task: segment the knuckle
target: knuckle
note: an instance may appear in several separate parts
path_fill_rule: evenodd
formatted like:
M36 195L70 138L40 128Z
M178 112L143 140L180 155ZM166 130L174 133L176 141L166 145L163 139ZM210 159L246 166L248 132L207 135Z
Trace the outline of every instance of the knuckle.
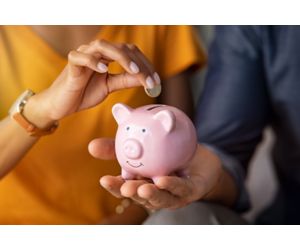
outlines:
M86 56L85 59L85 65L87 66L91 66L93 64L93 60L92 57L88 56Z
M91 44L92 45L96 47L98 47L98 48L103 46L104 40L102 39L99 39L92 41Z
M78 47L77 51L81 51L80 52L85 50L87 47L87 45L82 45Z
M69 52L68 55L68 60L72 60L76 55L77 54L76 51L73 50Z

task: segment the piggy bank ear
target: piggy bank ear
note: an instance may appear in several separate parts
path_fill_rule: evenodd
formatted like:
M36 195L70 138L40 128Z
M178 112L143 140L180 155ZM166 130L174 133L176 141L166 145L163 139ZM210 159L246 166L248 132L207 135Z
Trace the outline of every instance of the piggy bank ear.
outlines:
M162 110L164 111L160 111L154 115L154 119L160 121L163 127L168 133L172 131L172 130L175 126L176 122L176 118L173 112L172 112L168 110Z
M112 108L112 113L117 123L120 124L127 120L132 111L132 109L126 105L120 103L116 103Z

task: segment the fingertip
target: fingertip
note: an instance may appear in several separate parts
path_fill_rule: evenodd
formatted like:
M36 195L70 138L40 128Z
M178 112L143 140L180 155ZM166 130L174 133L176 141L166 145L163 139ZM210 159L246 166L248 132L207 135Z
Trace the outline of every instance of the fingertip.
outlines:
M157 177L153 178L153 181L156 186L160 188L160 189L165 188L167 179L165 178L167 177Z
M93 157L104 160L110 160L115 159L114 142L114 140L109 138L99 138L92 140L88 145L88 151Z
M109 180L107 177L108 176L104 176L100 178L99 183L100 185L106 189L110 189L110 185Z
M141 186L140 186L137 191L138 194L141 198L148 199L152 196L153 192L152 187L151 189L151 184L146 184Z
M143 180L129 180L124 183L121 188L121 193L125 196L129 198L134 196L137 195L137 190L139 187L144 185L148 183Z
M128 198L132 197L132 192L130 192L130 188L129 190L128 186L126 182L121 186L120 191L122 195L123 196Z
M142 198L147 198L147 192L146 192L144 187L142 186L138 188L137 191L138 196L140 196Z
M88 148L88 152L94 157L96 157L95 147L95 143L97 139L92 140L90 143L89 141Z

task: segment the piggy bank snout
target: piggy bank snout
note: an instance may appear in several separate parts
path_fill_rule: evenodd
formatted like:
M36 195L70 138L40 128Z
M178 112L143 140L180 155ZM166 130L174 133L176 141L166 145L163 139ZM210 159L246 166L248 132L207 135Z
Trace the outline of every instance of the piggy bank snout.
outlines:
M123 146L123 151L126 157L130 158L131 159L137 159L141 157L143 153L143 148L141 144L138 140L134 139L130 139L126 140Z

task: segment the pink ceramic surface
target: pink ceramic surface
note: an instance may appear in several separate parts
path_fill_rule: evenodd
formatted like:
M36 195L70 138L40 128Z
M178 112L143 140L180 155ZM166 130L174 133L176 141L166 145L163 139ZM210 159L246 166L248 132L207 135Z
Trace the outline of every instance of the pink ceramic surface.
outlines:
M171 174L184 174L184 166L192 157L195 152L197 145L197 141L196 132L193 124L189 118L181 111L174 107L156 104L144 106L136 109L133 109L123 104L118 103L113 106L112 111L113 115L119 126L116 135L115 148L118 161L122 168L122 177L125 179L135 179L138 175L152 179L159 176L163 176Z

